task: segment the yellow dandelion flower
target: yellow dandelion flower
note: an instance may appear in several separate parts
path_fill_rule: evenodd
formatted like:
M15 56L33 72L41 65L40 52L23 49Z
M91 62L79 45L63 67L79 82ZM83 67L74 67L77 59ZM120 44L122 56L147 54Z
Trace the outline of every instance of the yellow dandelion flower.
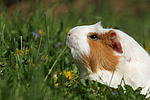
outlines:
M55 83L55 86L58 87L59 85L59 83Z
M69 92L65 91L65 95L66 94Z
M34 63L33 66L34 67L36 67Z
M43 32L44 31L40 30L39 29L38 34L42 34Z
M74 81L73 79L74 83L78 83L75 79Z
M20 51L17 47L16 49L16 54L21 55L21 49Z
M65 31L68 33L69 32L71 28L67 28Z
M46 55L46 59L48 59L48 55Z
M47 54L45 58L47 62L49 59L48 55Z
M60 72L59 75L62 75L62 72Z
M69 84L67 85L65 86L68 87L69 87L73 84Z
M4 64L4 62L1 63Z
M54 83L57 83L58 77L54 77Z
M29 49L27 48L25 48L25 54L29 52Z
M30 63L30 60L28 60L28 63Z
M54 80L54 83L57 88L59 84L57 81L58 81L57 72L56 70L53 76Z
M66 77L67 78L70 80L74 78L75 74L74 74L70 71L64 71L63 73Z
M26 60L26 63L30 63L30 60Z

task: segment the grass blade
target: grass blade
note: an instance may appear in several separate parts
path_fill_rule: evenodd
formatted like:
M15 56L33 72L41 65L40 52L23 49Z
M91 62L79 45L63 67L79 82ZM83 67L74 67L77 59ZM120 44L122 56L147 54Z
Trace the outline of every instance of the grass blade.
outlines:
M64 52L66 50L67 46L65 46L65 47L59 55L53 64L51 68L45 78L44 81L45 82L52 71L54 67L58 60Z

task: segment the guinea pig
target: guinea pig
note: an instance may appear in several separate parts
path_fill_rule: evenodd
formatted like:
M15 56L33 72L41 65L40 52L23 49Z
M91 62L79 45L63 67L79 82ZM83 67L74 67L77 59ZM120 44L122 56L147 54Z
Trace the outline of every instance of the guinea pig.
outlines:
M117 29L109 28L104 28L101 26L101 22L99 22L93 25L88 25L78 26L73 28L68 32L66 40L66 44L68 45L69 51L80 73L80 77L83 79L97 80L99 82L103 84L106 84L112 87L117 88L117 86L121 84L122 78L124 78L124 82L129 85L133 87L133 89L135 89L139 87L143 88L141 92L141 93L146 95L148 93L150 86L150 57L148 53L130 36L128 35L124 32Z

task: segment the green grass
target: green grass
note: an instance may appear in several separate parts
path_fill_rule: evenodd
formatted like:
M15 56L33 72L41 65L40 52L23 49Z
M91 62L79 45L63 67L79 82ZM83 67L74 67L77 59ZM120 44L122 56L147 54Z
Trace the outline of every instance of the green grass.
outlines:
M101 8L92 4L88 6L85 12L81 13L76 8L72 8L71 12L67 12L63 14L63 16L56 18L52 14L49 18L44 11L44 9L40 9L38 2L34 11L28 14L27 18L23 18L23 12L15 12L13 16L9 17L6 15L4 11L0 14L0 67L1 71L0 78L0 99L3 100L55 100L65 99L70 100L76 99L77 100L81 99L86 100L87 99L93 100L97 99L112 100L120 99L127 100L127 99L132 100L134 99L139 100L144 99L144 95L140 95L140 88L134 91L130 86L125 86L126 91L125 93L121 86L117 89L110 88L109 86L103 85L99 83L91 81L87 81L83 82L79 80L79 73L69 54L65 44L67 34L66 29L69 29L77 25L92 24L102 20L103 27L117 27L135 38L141 45L148 46L144 41L148 41L150 30L150 14L146 13L142 13L136 16L121 16L120 14L114 13L109 12L109 8L104 7L102 8L106 10L98 10ZM74 78L71 80L67 79L64 75L59 73L65 71L70 71L75 74ZM58 79L59 87L55 86L53 75L56 70L58 71ZM38 37L33 36L33 32L37 33ZM40 30L42 30L42 34L38 34ZM49 11L53 11L53 6ZM17 52L16 48L20 49ZM18 52L22 52L21 54Z

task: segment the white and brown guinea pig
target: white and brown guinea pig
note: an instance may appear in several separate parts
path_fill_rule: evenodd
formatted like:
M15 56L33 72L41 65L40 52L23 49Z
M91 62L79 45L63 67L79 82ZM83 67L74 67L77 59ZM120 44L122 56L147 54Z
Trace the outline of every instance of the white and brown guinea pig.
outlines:
M101 83L106 84L113 87L117 87L121 82L121 81L124 76L125 83L132 86L135 90L138 87L143 87L142 93L145 95L150 87L150 57L148 53L131 37L122 31L116 29L108 28L104 28L102 27L100 22L97 23L93 25L89 25L79 26L75 27L68 32L67 37L66 44L68 44L68 47L74 61L78 68L80 72L80 77L84 79L87 78L92 80L96 80Z

